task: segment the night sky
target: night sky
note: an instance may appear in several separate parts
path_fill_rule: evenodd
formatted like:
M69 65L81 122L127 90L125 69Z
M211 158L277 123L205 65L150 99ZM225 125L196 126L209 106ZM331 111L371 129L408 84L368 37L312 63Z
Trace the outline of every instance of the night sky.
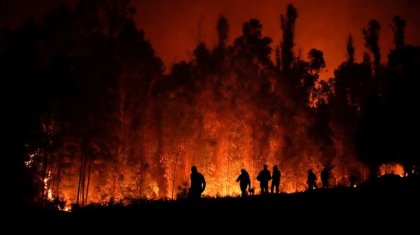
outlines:
M386 56L393 43L390 25L392 18L396 15L400 15L408 22L406 30L406 42L415 45L420 45L420 31L417 30L420 25L418 14L420 7L420 2L415 0L344 0L340 1L332 0L296 0L292 1L272 0L194 0L134 0L133 2L137 10L136 19L140 28L144 29L146 36L150 41L158 54L163 60L168 69L175 62L191 58L192 51L201 39L211 46L215 45L216 39L215 25L218 17L223 14L228 18L230 26L230 43L241 33L241 25L250 18L259 18L263 25L263 34L273 38L273 49L279 44L281 32L279 22L280 14L284 14L288 3L294 4L299 12L296 29L296 53L300 48L304 56L312 47L324 51L328 72L323 77L331 76L333 71L345 57L345 40L349 33L353 35L356 47L356 59L360 61L364 52L362 30L367 24L370 19L377 19L381 25L380 42L382 53L382 63L386 63ZM30 16L40 17L62 3L67 4L75 3L75 0L18 0L14 1L0 1L0 27L8 26L15 27Z

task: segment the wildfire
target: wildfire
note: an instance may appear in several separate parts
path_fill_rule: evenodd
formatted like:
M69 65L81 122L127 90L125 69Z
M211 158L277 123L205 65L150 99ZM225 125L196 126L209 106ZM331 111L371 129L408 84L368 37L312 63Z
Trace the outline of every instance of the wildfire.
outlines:
M326 165L326 158L331 168L330 187L341 185L349 186L349 173L357 171L360 177L366 170L364 165L350 158L344 159L341 155L324 157L309 155L304 149L296 151L296 156L290 157L280 151L286 145L280 140L285 130L280 126L274 124L270 133L265 133L252 127L252 122L248 123L236 115L234 109L226 109L221 113L202 110L203 116L201 127L194 122L188 131L196 134L190 135L181 129L163 125L165 135L158 138L162 138L161 143L155 141L156 137L151 130L144 130L142 137L143 144L140 153L138 146L132 144L130 152L140 154L132 157L126 148L120 147L116 158L109 160L94 155L88 158L80 151L74 156L70 153L60 152L60 162L46 165L47 171L43 184L46 199L50 201L58 200L64 202L66 206L59 206L61 210L70 211L70 205L77 203L85 205L91 203L106 205L114 203L128 203L132 200L140 198L149 199L167 198L172 199L186 196L188 191L190 170L192 165L196 165L208 183L203 195L208 197L231 196L240 196L240 190L239 185L236 181L241 169L245 168L249 173L251 178L251 185L255 190L255 194L259 194L259 182L255 179L264 164L268 164L270 172L275 164L281 170L280 190L283 193L303 192L307 189L306 181L308 169L312 169L319 179L317 183L320 187L320 173ZM37 154L30 154L29 158L32 164ZM167 123L172 123L173 116L167 115ZM49 162L53 162L55 154L47 158ZM100 152L99 146L94 145L94 151ZM255 120L250 113L249 119ZM217 106L220 104L212 104L209 106ZM262 141L254 141L260 137ZM152 125L154 120L149 120ZM299 139L295 141L305 141Z
M404 167L402 164L398 163L386 163L379 166L379 176L382 176L388 174L393 174L398 175L402 177L405 176L405 172Z
M28 154L28 160L24 162L25 166L25 167L29 168L33 167L34 164L37 156L39 154L38 151L33 153Z
M364 175L365 167L356 160L353 146L342 144L347 142L346 131L321 114L329 115L317 107L317 103L327 102L330 88L321 90L322 85L316 86L320 72L325 66L323 53L315 48L310 51L309 61L293 55L293 35L297 12L293 5L289 5L282 21L285 42L281 44L281 59L275 65L271 60L273 46L270 39L263 36L262 25L256 18L244 23L243 34L230 45L226 42L228 22L222 18L217 23L220 43L214 49L202 44L197 45L192 61L175 64L169 74L164 75L159 60L141 33L124 25L123 30L102 30L106 32L116 31L118 35L110 40L113 33L103 35L105 44L98 48L83 48L93 41L78 43L83 49L74 50L82 53L62 53L73 57L62 61L67 64L58 68L75 68L70 77L69 98L58 98L40 119L39 137L29 146L33 153L29 155L28 167L38 168L43 187L43 199L81 205L124 203L140 198L151 199L185 197L188 190L191 165L195 165L204 176L208 185L203 193L207 196L237 196L241 193L236 180L242 168L248 171L252 180L251 184L258 194L259 185L255 178L266 163L271 171L275 164L281 170L280 191L287 193L306 191L307 170L311 169L317 176L320 185L320 173L327 165L332 168L330 186L349 185L348 174ZM92 59L110 46L110 53L104 53L104 65L97 66ZM59 72L66 74L74 69ZM83 32L80 38L85 41Z
M138 178L125 178L121 177L115 184L120 184L119 188L115 187L114 198L105 189L112 187L112 181L100 186L101 178L99 175L92 175L88 193L89 203L97 203L105 205L109 204L110 202L127 203L131 200L141 197L148 199L158 199L159 187L157 183L151 176L146 174L143 184L148 183L142 187L142 191L133 192L129 185L139 185ZM235 197L240 195L240 190L239 185L236 181L241 168L245 165L243 159L239 158L237 160L233 160L228 164L221 164L218 172L212 172L212 165L207 166L202 164L198 168L204 175L207 182L207 187L203 195L209 197L231 196ZM314 157L309 157L305 161L301 161L299 165L295 166L293 162L284 162L283 164L272 162L267 162L270 168L277 163L282 173L280 189L281 193L288 193L301 192L307 189L306 181L307 171L310 167L318 177L318 186L320 186L320 173L323 168L323 164ZM183 190L185 196L189 186L189 172L182 174L182 168L177 174L167 174L167 182L183 182L181 186L177 183L173 184L167 184L169 189L166 198L175 198L181 196ZM60 189L60 196L66 201L66 205L59 210L70 211L72 204L76 203L77 185L77 181L65 179ZM349 171L346 167L338 166L332 169L330 183L331 187L339 185L349 185L346 173ZM257 165L249 167L251 179L251 187L255 188L255 193L259 194L259 182L255 179L262 166ZM44 180L44 187L47 193L47 197L50 202L54 200L52 187L50 187L51 171L48 171L47 177ZM125 170L124 174L128 176L135 173ZM171 193L174 189L174 194ZM186 163L179 163L180 165Z
M47 200L52 201L54 200L53 193L49 183L51 179L52 176L51 171L48 171L46 176L43 181L44 185L44 191L45 191L47 196Z
M71 212L71 206L69 203L68 205L66 205L62 208L58 208L62 211L67 212Z

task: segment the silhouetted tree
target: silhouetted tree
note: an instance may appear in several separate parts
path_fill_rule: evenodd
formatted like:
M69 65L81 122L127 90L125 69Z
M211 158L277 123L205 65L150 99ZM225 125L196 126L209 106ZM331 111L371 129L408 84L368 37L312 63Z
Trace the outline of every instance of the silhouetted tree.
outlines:
M127 1L81 1L76 3L74 8L61 7L46 16L44 20L38 25L30 22L9 35L16 39L8 47L7 51L2 50L0 58L9 61L9 65L15 72L5 70L6 77L26 85L22 87L15 86L11 83L6 86L12 93L21 94L22 100L33 100L25 105L20 105L16 102L11 103L9 113L14 113L14 106L20 106L23 112L19 115L29 120L15 121L23 123L15 126L22 127L21 139L15 143L22 148L19 154L16 148L14 152L24 159L18 163L24 167L23 160L28 160L27 169L42 169L31 178L40 186L38 190L42 198L47 195L46 191L52 190L56 198L61 196L60 188L55 186L60 180L66 180L66 169L80 164L79 185L79 196L82 204L88 200L91 173L98 171L94 164L98 156L117 171L131 160L127 157L139 154L134 149L132 143L139 143L140 134L128 136L122 133L142 133L138 126L145 126L144 122L151 82L159 77L162 71L162 63L154 54L153 50L141 31L137 30L132 17L134 11ZM53 136L47 128L52 122L55 131ZM114 191L121 187L115 183ZM114 174L116 179L121 174ZM9 139L14 142L12 134ZM38 161L40 165L33 165Z
M194 55L196 66L197 72L204 75L206 74L210 74L213 70L213 59L211 54L204 43L199 43L193 53Z
M311 49L308 53L309 65L309 72L312 74L316 73L323 68L325 68L326 65L323 56L323 52L319 50L315 49Z
M355 50L353 40L353 39L352 35L349 35L347 39L347 46L346 44L347 50L347 62L351 64L354 63L355 59L354 60Z
M220 74L226 72L227 68L227 63L226 59L227 55L227 47L226 42L228 38L229 34L229 27L228 20L224 16L220 16L217 23L216 27L218 36L218 45L213 51L213 62L215 66L213 71L214 73L218 73Z
M358 159L367 160L366 155L362 157L357 150L357 146L356 142L359 128L362 117L365 111L365 102L366 98L371 91L372 78L371 66L370 62L357 63L354 59L354 53L355 49L353 45L353 41L350 36L346 42L347 60L340 65L334 72L334 78L332 81L332 91L330 95L329 102L330 116L329 114L332 137L334 141L336 155L339 156L338 167L341 167L347 164L352 164L355 156L361 157Z
M378 68L379 68L381 56L380 54L379 41L379 36L380 26L377 20L370 20L367 28L363 29L363 33L365 42L365 47L370 50L374 58L374 65L375 73Z
M217 23L218 42L219 47L225 47L229 32L229 25L227 20L226 17L222 16L220 16Z
M287 11L285 16L281 15L281 28L283 32L283 40L281 44L281 54L282 70L286 72L290 69L293 61L294 56L293 55L294 39L295 23L298 16L298 12L296 8L291 4L290 3L287 7Z
M236 62L239 67L237 67L241 73L246 73L247 68L252 70L250 71L258 72L260 66L268 66L272 64L270 58L271 49L270 45L272 41L271 38L266 37L262 37L262 25L259 20L255 19L251 19L243 25L242 35L235 40L234 44L231 49L232 56L233 56L232 60Z
M414 139L409 137L420 130L420 126L418 120L420 116L415 110L416 105L420 102L420 98L417 91L420 84L418 78L418 66L420 66L420 48L415 46L405 44L405 37L404 33L406 24L405 20L398 16L393 18L392 30L393 28L395 48L388 54L389 82L387 87L386 100L386 109L389 128L388 140L392 142L388 151L391 156L388 157L389 160L402 162L408 170L414 164L418 164L418 159L414 158L412 152L418 152Z
M404 32L406 25L406 21L399 16L396 16L393 18L392 31L393 29L394 39L395 48L398 49L402 48L405 44L405 37Z

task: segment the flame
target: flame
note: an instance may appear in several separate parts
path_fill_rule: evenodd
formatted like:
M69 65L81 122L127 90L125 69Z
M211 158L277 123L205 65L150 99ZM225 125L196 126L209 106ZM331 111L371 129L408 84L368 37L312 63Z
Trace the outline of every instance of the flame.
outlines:
M68 205L66 205L62 208L58 208L62 211L67 212L71 212L71 206L69 203Z
M139 188L135 189L139 182L139 178L135 176L136 172L129 168L126 169L121 169L120 175L125 177L117 177L117 182L112 182L112 179L105 179L95 173L91 177L91 181L88 194L89 202L104 205L109 204L111 200L117 203L128 203L135 198L155 199L159 199L159 183L146 171L143 181L142 191ZM211 197L230 196L236 197L240 195L240 189L236 179L239 175L241 168L245 168L249 171L252 183L250 184L255 190L255 194L259 194L259 184L255 177L262 168L259 164L252 165L252 162L245 162L243 156L235 158L231 155L230 157L220 157L218 162L214 162L197 164L199 170L205 177L207 184L206 190L204 191L203 196ZM282 162L273 160L265 162L270 168L275 164L278 165L282 174L281 178L280 189L281 193L288 193L301 192L307 189L306 181L307 171L310 167L318 177L317 183L320 188L320 173L324 166L320 160L314 156L308 156L306 159L295 162L290 162L286 161ZM176 182L173 184L168 184L168 188L166 198L174 199L179 195L182 190L188 190L189 180L189 171L190 165L186 166L186 162L177 162L178 166L176 170L172 161L165 162L167 169L167 173L164 178L169 182ZM66 201L66 206L61 210L70 211L70 205L76 203L77 191L77 181L66 177L62 182L60 186L60 197ZM332 168L330 183L331 188L338 185L349 185L348 177L349 168L343 166ZM49 186L49 182L51 178L51 171L49 171L48 176L44 181L44 186L48 193L48 200L52 201L54 199L52 190ZM113 184L117 184L116 189L112 192ZM188 151L185 152L182 157L187 158ZM173 169L177 171L174 175Z
M379 176L382 176L388 174L394 174L403 177L406 175L405 172L404 167L402 164L398 163L386 163L379 166Z
M367 170L357 160L350 147L344 146L346 132L337 127L330 127L334 133L327 137L329 141L321 141L308 133L313 121L310 116L316 107L308 107L306 99L297 99L284 81L269 71L264 72L263 64L255 64L255 58L244 67L241 60L228 72L220 74L202 74L198 64L196 73L192 73L193 80L185 75L183 69L190 70L189 64L179 64L180 75L173 71L174 77L159 77L149 84L151 88L143 88L147 82L139 70L122 72L116 92L104 108L109 116L92 118L95 122L87 122L93 126L88 135L83 132L59 136L65 140L58 144L54 142L60 131L59 125L66 125L54 120L54 116L40 120L46 141L43 154L35 154L45 158L43 169L48 167L48 176L44 181L44 186L49 198L62 200L69 204L79 203L83 206L90 203L103 204L126 203L139 198L151 199L184 197L189 187L190 168L195 165L208 182L203 196L237 196L241 193L236 180L242 167L249 172L252 186L258 194L259 186L256 178L264 163L271 169L276 164L282 173L280 191L287 193L306 191L307 170L311 168L318 177L318 185L321 171L326 165L332 166L331 187L338 185L348 185L349 173L356 171L361 175ZM174 83L174 79L181 80Z
M307 189L306 181L308 169L312 169L319 179L317 183L320 187L320 173L327 163L333 167L331 171L330 186L344 185L349 186L349 174L357 170L359 175L366 175L367 168L351 155L344 156L343 150L336 149L335 155L324 157L310 154L305 148L316 148L317 146L302 137L304 131L296 128L293 141L303 149L295 149L291 157L281 150L287 147L282 137L288 131L287 127L279 124L280 117L276 116L268 117L263 113L259 116L252 112L245 112L243 106L250 109L245 102L236 107L231 107L226 103L208 102L210 94L205 93L199 102L203 104L201 108L192 112L197 112L202 116L200 120L175 118L173 112L189 108L184 106L178 107L174 105L174 110L167 110L162 117L161 131L157 132L153 115L146 119L142 133L130 133L131 136L141 135L141 144L130 144L128 139L115 147L115 157L110 159L93 156L81 162L84 156L81 150L72 152L60 151L60 158L49 157L50 160L60 159L59 163L50 162L43 185L48 201L57 199L66 203L62 210L69 211L71 205L77 202L87 204L92 203L104 205L112 203L127 203L138 198L151 199L167 198L172 199L185 196L189 186L190 167L196 165L208 184L202 196L214 197L225 196L240 196L240 187L236 181L241 169L245 168L251 176L251 185L255 190L255 194L259 194L259 182L255 179L264 164L268 164L270 172L275 164L281 170L280 190L283 193L303 192ZM34 158L42 154L30 153L29 158L31 162L27 167L34 165ZM394 172L401 174L402 165L394 165ZM76 142L69 141L64 148L74 147ZM300 125L304 125L305 119L296 120ZM267 126L271 126L269 131L263 131ZM81 178L81 170L85 171ZM172 123L179 123L175 127Z
M281 137L286 131L285 126L271 124L278 122L279 116L267 121L271 126L270 132L264 132L252 125L263 125L253 113L245 112L242 116L235 115L239 111L234 108L215 109L221 104L211 103L199 110L203 117L200 124L190 120L178 119L178 126L171 126L174 122L172 114L164 116L163 134L155 133L152 118L148 119L143 132L141 146L122 143L134 149L130 151L137 154L133 157L127 151L119 150L115 158L109 160L99 157L86 161L86 166L80 161L83 151L76 151L72 154L64 151L60 164L50 164L44 182L44 189L49 202L58 199L66 203L62 210L69 211L71 205L77 202L79 191L79 204L82 197L86 204L92 203L106 205L113 203L127 203L138 198L151 199L185 197L188 190L191 165L196 165L205 178L207 183L203 196L213 197L226 196L240 196L239 184L235 181L243 167L250 173L251 185L255 190L255 194L259 194L259 182L255 179L264 164L268 164L270 172L275 164L281 170L280 190L283 193L303 192L307 189L306 181L308 169L312 169L319 179L317 183L320 187L320 173L326 164L325 157L310 154L304 149L296 150L295 156L288 156L280 150L286 146ZM345 158L338 148L335 156L328 156L328 163L332 166L330 186L349 185L349 173L356 171L365 176L367 168L350 155ZM85 177L80 179L80 169L85 169ZM305 138L294 140L305 142ZM30 160L37 155L31 153ZM205 95L202 99L203 103L207 99ZM306 142L307 146L312 147L310 142ZM298 133L303 130L294 130ZM68 144L73 144L70 139Z
M50 182L52 178L52 176L51 171L48 171L46 176L43 181L44 185L44 191L46 192L47 200L52 201L54 200L53 193L52 188L51 190Z

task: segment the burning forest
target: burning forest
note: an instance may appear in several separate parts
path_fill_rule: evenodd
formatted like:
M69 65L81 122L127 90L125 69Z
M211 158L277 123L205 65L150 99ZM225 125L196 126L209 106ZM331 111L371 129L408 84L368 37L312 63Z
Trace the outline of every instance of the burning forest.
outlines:
M258 188L256 177L264 164L278 166L282 174L280 191L289 193L306 191L307 170L312 169L318 177L324 167L331 167L330 186L349 186L351 176L356 177L356 185L374 176L392 173L402 175L415 173L414 168L419 163L412 134L419 132L418 113L413 110L418 106L418 67L420 63L420 48L406 44L404 40L405 20L397 16L391 19L395 42L386 62L381 59L378 41L381 27L378 21L372 19L361 32L366 48L356 48L366 51L363 61L356 61L352 35L344 42L342 50L347 56L330 79L321 79L320 74L327 66L322 50L314 48L303 54L295 49L295 29L300 13L292 4L281 14L278 29L282 36L281 42L264 36L264 26L258 19L252 18L243 23L242 34L229 43L230 31L229 18L222 16L214 24L218 43L213 47L199 41L189 60L178 62L166 70L142 30L138 29L133 17L136 11L128 1L81 1L71 7L60 7L38 22L29 20L15 30L2 30L0 34L0 65L3 72L2 102L6 141L3 154L10 167L2 177L5 188L13 188L13 183L25 185L25 193L19 193L20 200L38 203L56 203L60 209L68 209L70 205L105 204L113 202L129 202L136 199L173 199L185 197L189 186L191 166L195 165L206 178L207 187L203 194L210 197L240 196L240 189L236 180L243 167L250 173L252 187Z

